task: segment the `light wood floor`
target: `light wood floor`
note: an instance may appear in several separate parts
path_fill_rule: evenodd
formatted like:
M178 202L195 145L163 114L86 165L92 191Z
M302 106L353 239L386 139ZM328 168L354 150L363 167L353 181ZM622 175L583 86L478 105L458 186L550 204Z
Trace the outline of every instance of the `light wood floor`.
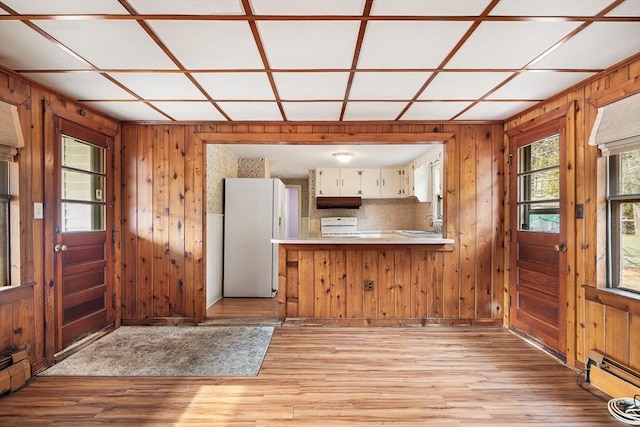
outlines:
M504 425L573 426L617 425L607 411L606 404L575 385L576 373L502 328L458 327L351 328L285 326L276 330L259 375L251 378L91 378L36 377L20 392L0 398L0 426L54 425L59 426L88 426L102 424L130 426L215 426L346 425L369 426L385 424L431 426L500 426Z
M233 318L265 318L276 319L278 307L277 298L222 298L213 305L207 309L206 316L208 319Z

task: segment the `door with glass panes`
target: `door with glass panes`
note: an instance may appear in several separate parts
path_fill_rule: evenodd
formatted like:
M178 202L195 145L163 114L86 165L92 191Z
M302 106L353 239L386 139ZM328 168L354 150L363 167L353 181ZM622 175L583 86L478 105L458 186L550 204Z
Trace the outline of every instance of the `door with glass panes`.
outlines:
M56 350L57 352L113 323L113 301L111 241L108 231L112 229L112 191L111 156L112 138L62 119L57 119L55 134L57 138L55 161L56 215L54 227L55 291L57 325Z
M510 326L539 341L550 350L561 356L565 354L567 284L566 279L567 259L566 232L567 206L565 193L566 185L565 121L564 117L511 138L510 165L510 246Z

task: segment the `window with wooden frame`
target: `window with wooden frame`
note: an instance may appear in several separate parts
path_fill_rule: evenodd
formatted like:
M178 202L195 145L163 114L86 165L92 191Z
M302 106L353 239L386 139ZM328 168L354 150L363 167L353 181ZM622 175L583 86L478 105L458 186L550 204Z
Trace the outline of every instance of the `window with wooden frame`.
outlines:
M640 292L640 147L609 156L607 164L607 198L608 230L607 240L608 252L608 282L610 287L633 291Z

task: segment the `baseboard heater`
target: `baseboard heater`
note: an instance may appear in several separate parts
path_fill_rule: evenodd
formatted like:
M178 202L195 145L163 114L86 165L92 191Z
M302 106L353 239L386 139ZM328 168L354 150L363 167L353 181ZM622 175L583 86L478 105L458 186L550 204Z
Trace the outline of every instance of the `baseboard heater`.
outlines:
M631 397L640 392L640 372L637 371L609 357L598 350L593 349L589 351L586 364L586 380L615 398L624 397Z

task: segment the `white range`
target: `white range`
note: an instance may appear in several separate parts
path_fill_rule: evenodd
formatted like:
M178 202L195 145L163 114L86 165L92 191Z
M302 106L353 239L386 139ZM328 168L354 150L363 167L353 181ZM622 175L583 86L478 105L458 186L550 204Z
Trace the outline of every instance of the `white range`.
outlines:
M360 233L357 227L357 217L327 217L325 218L321 218L321 237L334 237L338 238L343 237L359 237Z

